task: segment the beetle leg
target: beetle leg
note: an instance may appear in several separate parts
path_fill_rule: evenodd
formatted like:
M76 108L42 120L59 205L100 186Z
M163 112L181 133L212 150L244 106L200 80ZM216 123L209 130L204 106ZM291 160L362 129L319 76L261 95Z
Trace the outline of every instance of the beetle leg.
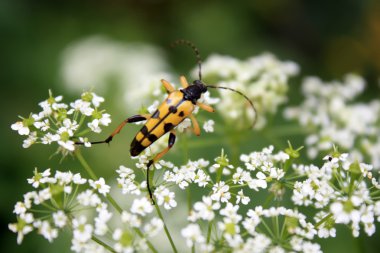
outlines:
M184 76L180 76L180 81L183 88L187 88L189 85L185 77Z
M146 179L147 183L147 187L149 194L151 200L154 205L154 201L152 192L150 188L149 178L149 174L150 166L154 163L161 159L171 148L174 144L176 139L175 130L171 130L170 133L168 143L168 147L166 148L155 156L153 159L149 160L148 164L147 165L147 177Z
M214 112L215 110L209 105L199 102L197 102L196 105L198 106L202 109L209 112Z
M107 143L111 142L114 136L119 133L126 124L129 123L137 122L149 119L152 116L148 114L144 114L142 115L135 115L130 117L126 119L118 125L118 127L111 133L109 137L102 141L98 141L90 142L92 144L98 144ZM84 142L75 142L76 145L84 145Z
M191 119L193 127L193 131L195 135L199 136L200 134L200 128L198 123L194 115L191 114L189 117Z
M171 92L175 91L175 88L167 81L163 79L161 79L161 81L163 85L167 92L167 93L171 93Z

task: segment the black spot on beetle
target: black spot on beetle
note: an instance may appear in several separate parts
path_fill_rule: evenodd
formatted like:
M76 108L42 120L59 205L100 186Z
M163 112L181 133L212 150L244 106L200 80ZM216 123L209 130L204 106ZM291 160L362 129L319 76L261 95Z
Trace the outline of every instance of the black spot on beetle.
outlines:
M136 156L140 154L146 147L145 147L135 138L132 142L130 148L130 152L131 156Z
M184 116L184 112L182 111L180 111L179 114L180 117L183 117Z
M174 125L171 123L165 123L164 126L164 131L167 132L171 130L172 130L172 129Z
M177 112L177 108L174 106L170 106L169 108L169 112L172 113L176 113Z
M146 136L148 132L148 130L146 126L144 125L141 130L140 130L143 135Z
M151 117L154 118L159 118L160 114L159 110L156 110Z
M152 143L158 139L159 138L155 135L154 134L150 134L149 136L148 134L148 140L152 142Z

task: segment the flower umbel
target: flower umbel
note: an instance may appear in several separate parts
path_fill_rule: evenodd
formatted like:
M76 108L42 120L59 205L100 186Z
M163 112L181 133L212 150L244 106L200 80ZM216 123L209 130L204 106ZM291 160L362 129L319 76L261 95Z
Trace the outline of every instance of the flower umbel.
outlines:
M79 141L84 143L87 148L92 145L82 136L90 132L100 133L102 126L108 126L111 121L110 116L103 110L99 108L100 103L104 102L103 98L98 96L92 92L84 92L80 98L69 104L62 103L63 96L54 96L49 90L49 98L39 103L42 110L38 113L33 113L27 118L20 117L22 120L12 124L11 128L16 131L21 135L25 135L28 137L24 140L23 147L27 148L34 144L49 144L57 143L60 150L64 153L75 151L75 142Z

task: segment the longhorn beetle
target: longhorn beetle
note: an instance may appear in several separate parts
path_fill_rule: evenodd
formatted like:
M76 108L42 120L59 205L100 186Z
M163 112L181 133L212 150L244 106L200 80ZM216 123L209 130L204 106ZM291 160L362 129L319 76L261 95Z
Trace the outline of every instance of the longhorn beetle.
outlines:
M180 82L183 88L177 90L168 82L162 79L161 82L168 94L167 98L163 102L153 114L144 114L131 116L119 124L117 128L113 131L109 137L102 141L91 142L91 144L98 144L111 142L114 136L119 133L126 124L136 122L147 120L141 130L137 133L130 146L130 152L131 156L137 156L148 147L166 133L169 132L168 146L162 151L154 156L147 164L147 173L146 177L148 190L150 198L154 204L153 196L149 182L149 167L163 157L171 148L174 144L176 139L175 127L185 119L190 117L193 127L193 131L195 135L200 136L200 128L196 119L192 113L195 107L198 106L202 109L209 112L215 112L212 107L198 101L203 93L207 92L208 88L229 90L237 93L242 96L247 100L254 111L254 118L252 126L255 125L257 118L256 110L251 100L246 95L239 91L228 87L209 85L205 84L202 80L201 65L202 64L200 54L198 49L192 42L185 40L178 40L172 43L172 47L179 45L186 45L192 48L197 59L198 67L198 75L199 79L194 81L189 85L185 77L180 75ZM76 142L77 145L83 145L83 142Z

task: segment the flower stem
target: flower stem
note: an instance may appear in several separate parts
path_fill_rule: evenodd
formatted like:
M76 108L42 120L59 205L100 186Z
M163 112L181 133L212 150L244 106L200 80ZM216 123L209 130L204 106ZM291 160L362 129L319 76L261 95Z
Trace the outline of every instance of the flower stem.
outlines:
M83 167L89 175L93 180L97 180L98 179L97 177L90 166L89 166L87 162L82 155L79 149L76 149L74 153L76 157L79 161Z
M79 161L83 167L87 172L93 180L97 180L97 178L98 178L80 152L78 148L74 153ZM107 194L106 197L107 199L110 203L117 211L120 215L121 214L123 210L122 209L120 206L110 194ZM157 251L151 243L147 240L148 247L152 250L150 251L157 253ZM142 232L139 229L135 228L134 227L134 231L142 238L144 238L144 236ZM111 251L114 252L116 251Z
M211 238L212 226L213 221L210 221L209 226L208 224L207 239L207 243L209 243Z
M148 241L146 241L148 245L148 246L151 250L152 252L157 253L158 253L158 252L151 243L151 242L146 239ZM144 236L142 232L137 228L134 228L134 231L142 238L144 238Z
M164 220L163 216L157 203L158 202L154 202L155 207L158 215L163 222L164 224L164 229L166 234L168 238L174 253L177 253L177 250L175 246L169 231Z
M102 246L109 251L112 252L116 253L116 251L110 246L104 242L100 240L100 239L95 236L92 236L91 239L95 242Z
M329 218L334 214L330 213L328 214L324 217L318 222L313 226L316 228L317 228L329 219Z

